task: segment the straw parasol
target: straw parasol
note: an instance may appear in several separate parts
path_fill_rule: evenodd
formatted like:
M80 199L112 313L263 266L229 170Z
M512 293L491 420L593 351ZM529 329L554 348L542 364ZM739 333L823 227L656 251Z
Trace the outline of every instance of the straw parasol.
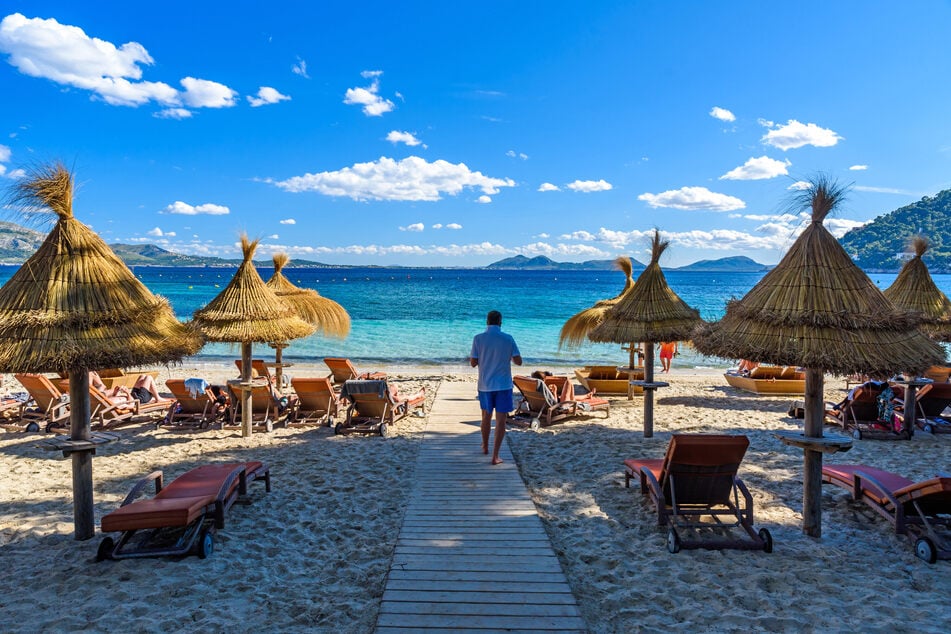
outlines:
M812 220L777 266L763 277L742 299L728 302L725 317L694 332L693 343L704 354L806 367L804 436L795 444L804 448L804 484L803 531L816 538L822 534L820 501L822 452L835 450L834 439L823 440L823 372L839 375L855 373L889 376L898 371L917 372L943 360L943 351L916 328L921 316L894 306L853 261L822 223L828 214L839 205L848 189L820 175L792 201L800 209L811 208Z
M618 303L623 295L633 287L632 264L630 257L622 256L615 259L614 265L625 273L625 283L621 293L612 298L599 301L592 306L577 313L567 320L560 331L559 347L575 348L587 341L588 333L600 324L607 310ZM634 367L634 359L635 349L631 349L630 367Z
M316 327L318 332L329 337L345 338L349 332L351 323L349 314L340 304L319 294L316 290L300 288L289 281L282 271L290 259L287 253L277 253L273 255L274 273L266 284L280 298L292 307L300 318ZM269 343L275 350L276 381L279 387L282 383L282 350L288 345L285 341Z
M655 342L688 340L692 331L701 321L698 311L687 305L668 285L659 264L659 259L669 245L669 241L661 240L659 231L655 230L652 242L651 261L628 292L623 295L617 304L607 310L601 323L588 334L592 341L604 342L631 343L632 349L637 342L645 342L644 417L644 437L653 437L653 390L662 385L654 383L653 370L653 347Z
M251 395L250 388L252 365L251 355L252 343L259 342L287 341L306 336L314 332L315 328L298 317L293 308L282 300L264 282L254 267L252 259L259 240L250 241L246 235L241 235L243 261L227 286L203 308L194 312L194 320L209 341L242 343L242 375L240 384L242 396L242 436L251 436Z
M951 300L936 286L922 257L929 247L928 240L922 236L917 236L912 239L912 245L915 255L905 263L892 285L885 290L884 294L895 306L921 313L924 317L920 328L923 332L936 341L951 342Z
M39 209L52 211L57 223L34 255L29 258L0 290L0 372L67 372L69 376L71 450L73 477L75 538L82 540L94 536L91 460L95 445L90 430L89 370L173 361L198 351L203 343L198 331L177 321L167 300L153 295L94 231L73 217L73 175L60 163L38 166L12 187L11 202L34 216Z

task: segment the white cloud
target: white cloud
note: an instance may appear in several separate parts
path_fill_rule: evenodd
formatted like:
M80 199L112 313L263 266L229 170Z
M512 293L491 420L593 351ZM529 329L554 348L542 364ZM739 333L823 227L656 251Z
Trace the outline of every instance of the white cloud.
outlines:
M279 235L277 234L272 234L268 236L267 235L267 239L275 240L279 239Z
M167 108L153 113L153 116L157 118L172 119L184 119L192 117L193 113L189 110L184 108Z
M527 154L521 152L517 153L513 150L508 150L505 155L511 158L518 158L524 161L529 158Z
M223 84L217 82L189 77L185 77L180 81L185 90L182 99L185 104L191 107L203 107L214 108L231 107L235 105L236 97L238 93Z
M545 182L540 185L537 191L541 192L556 191L560 191L559 187L549 182Z
M257 107L265 105L274 104L284 100L290 100L290 97L282 94L274 88L262 86L260 87L256 96L247 96L248 101L252 107Z
M560 239L568 240L592 241L596 239L596 235L587 231L581 230L566 234L560 235Z
M773 146L784 151L810 145L817 147L830 147L836 145L843 138L830 129L822 128L813 123L804 124L791 118L786 124L777 126L773 122L761 120L761 124L770 129L761 139L764 144Z
M292 67L292 72L306 79L310 78L307 72L307 62L298 56L297 61Z
M709 113L710 116L724 122L734 122L736 119L735 115L729 110L719 107L715 106Z
M748 159L744 165L735 168L720 177L720 180L757 180L775 178L775 177L788 174L788 168L791 164L790 160L780 161L764 156Z
M851 171L863 171L868 169L868 165L860 164L856 164L858 165L853 165L848 168Z
M809 189L812 185L807 181L796 181L787 187L787 190L798 190L800 191Z
M515 249L519 253L528 256L532 256L543 255L549 257L567 256L572 257L583 256L589 258L598 258L607 257L611 254L601 249L591 246L582 244L568 245L561 243L553 245L545 242L538 242L526 245Z
M153 65L154 61L144 46L136 42L128 42L118 47L110 42L88 36L80 27L61 24L54 19L27 18L15 12L0 21L0 51L9 54L9 63L25 75L48 79L56 83L89 91L110 105L136 107L152 102L170 108L157 116L164 118L186 118L182 111L176 109L184 104L193 107L220 107L234 105L234 91L216 82L186 78L181 82L187 90L183 93L164 82L142 81L143 67Z
M576 180L566 186L570 189L577 192L587 193L611 190L613 186L609 183L602 179L597 181L586 180L588 181Z
M9 147L4 145L0 145L0 163L4 163L9 162L12 155L12 151Z
M280 224L287 225L295 225L297 221L293 218L286 218L288 219L283 219L279 221Z
M443 228L443 226L441 223L437 223L432 225L432 228L438 230Z
M486 195L482 195L478 197L477 202L483 204L488 204L492 202L492 198L490 196Z
M400 231L418 232L422 232L425 228L423 223L415 223L409 225L405 227L399 227Z
M442 194L456 195L466 188L477 188L487 195L497 194L500 187L515 187L513 179L503 179L488 177L477 171L472 171L463 163L453 164L443 160L437 160L431 163L420 157L411 156L401 160L383 157L374 162L360 163L335 171L297 176L281 181L269 181L286 191L295 192L313 191L330 196L343 196L358 200L438 201Z
M683 187L678 190L669 190L659 194L645 193L638 196L638 200L644 201L653 208L662 207L690 210L731 211L745 208L745 203L740 199L724 194L713 192L704 187Z
M351 88L347 89L343 103L350 105L361 105L363 111L366 116L381 116L385 113L391 111L395 108L395 104L391 101L382 97L378 94L379 88L379 76L382 75L382 71L364 71L360 74L365 78L373 78L371 85L364 88Z
M393 130L388 133L386 140L394 144L403 143L409 146L417 146L423 144L413 133L402 131Z
M193 206L181 201L175 201L164 209L162 213L186 215L197 215L201 214L210 215L225 215L230 213L230 209L226 206L209 203Z
M856 185L853 189L857 191L861 191L875 193L879 193L903 195L920 195L907 190L884 187L868 186Z
M448 223L446 226L447 229L456 230L462 229L462 225L457 223Z
M157 237L175 237L177 233L173 232L169 232L161 230L158 226L147 232L147 235Z

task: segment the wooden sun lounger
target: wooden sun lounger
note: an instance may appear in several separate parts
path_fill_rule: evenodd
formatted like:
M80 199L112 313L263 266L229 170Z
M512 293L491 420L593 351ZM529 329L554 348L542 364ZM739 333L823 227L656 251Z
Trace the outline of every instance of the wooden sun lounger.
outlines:
M951 416L945 415L945 411L951 404L951 383L931 383L921 388L918 392L916 400L916 425L927 433L951 433Z
M325 377L315 378L304 378L294 377L291 382L297 398L297 402L288 420L288 424L295 425L321 425L325 423L333 428L335 417L339 415L339 402L338 397L329 378Z
M348 380L382 380L387 378L386 372L369 372L359 373L348 358L335 358L331 357L323 359L331 372L328 378L330 378L334 385L341 385Z
M185 379L167 379L166 387L176 399L170 408L162 424L172 426L190 426L204 429L216 420L219 414L217 401L209 386L197 394L193 394L185 385Z
M886 384L877 384L873 382L867 382L855 388L853 393L840 405L827 404L825 414L826 421L840 426L857 439L902 440L907 440L908 436L903 431L901 415L904 409L901 400L905 396L902 386L891 385L894 395L898 401L892 421L879 420L878 397L884 389Z
M293 409L296 397L287 397L287 407L275 396L271 384L264 379L257 379L252 382L251 393L251 419L253 427L262 428L268 432L272 431L275 425L286 422L287 417ZM221 428L240 428L242 419L240 381L229 381L228 385L230 404L226 413L226 421Z
M547 426L588 412L603 411L606 417L610 416L610 401L597 396L587 395L567 401L560 401L552 392L550 386L558 388L558 382L569 379L565 377L549 376L545 380L522 376L513 376L513 382L523 399L516 414L524 414L531 417L530 427L533 431L542 426ZM547 383L551 379L551 384Z
M335 434L360 433L377 433L384 438L388 436L390 427L415 410L420 409L425 416L425 389L406 397L399 395L396 387L390 387L385 379L373 379L371 380L349 380L345 382L341 391L341 399L348 399L350 404L346 412L346 418L334 427Z
M915 540L915 555L931 564L940 559L951 559L951 543L947 536L947 531L951 526L951 474L943 474L928 480L916 482L895 473L860 464L845 465L839 464L827 464L822 467L822 480L849 490L854 501L862 501L892 524L897 534L910 534ZM944 535L935 530L935 526L944 526Z
M239 498L247 496L247 483L263 478L267 492L271 490L269 467L259 461L245 462L202 466L190 470L164 487L162 471L155 471L137 483L117 510L102 517L101 526L103 533L120 532L119 538L105 537L99 547L96 560L160 556L179 556L193 553L204 559L213 551L214 530L224 528L225 513ZM137 499L149 484L154 482L155 496L147 499Z
M667 547L672 554L683 548L738 549L772 551L772 535L764 528L754 532L753 503L751 494L736 474L749 444L748 437L716 434L673 434L664 459L629 459L624 462L626 487L634 477L639 480L642 494L649 496L655 506L659 526L668 526ZM741 528L749 539L742 539L730 536L732 528ZM683 539L683 531L692 532L697 538L687 541ZM722 522L723 517L733 517L733 523Z
M165 416L173 403L172 401L158 401L154 400L149 403L143 403L134 398L114 403L96 388L89 386L90 396L91 424L102 429L109 429L133 422L134 418L141 416Z
M47 433L58 427L67 427L69 423L70 413L68 400L49 378L40 374L26 373L21 373L14 375L27 391L35 405L22 408L20 414L18 424L27 431L39 431L42 427Z

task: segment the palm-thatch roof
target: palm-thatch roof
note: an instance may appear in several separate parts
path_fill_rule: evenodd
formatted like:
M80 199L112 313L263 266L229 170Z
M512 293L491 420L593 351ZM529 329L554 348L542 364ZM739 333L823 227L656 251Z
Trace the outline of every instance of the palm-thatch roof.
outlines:
M74 368L128 367L137 365L173 361L198 351L203 344L200 334L193 328L179 322L167 300L152 294L93 230L72 216L73 182L71 173L61 163L39 167L15 184L11 193L11 202L35 214L37 210L52 210L57 223L34 255L29 258L0 290L0 372L64 372Z
M194 313L195 322L209 340L240 343L288 341L314 333L315 327L299 318L293 308L282 300L264 282L253 265L252 258L259 240L250 241L244 234L241 238L243 261L226 288L205 306Z
M285 253L278 253L273 256L274 273L265 284L270 288L286 303L290 305L303 320L317 327L317 331L327 336L345 338L349 332L351 323L349 314L340 304L328 298L323 297L315 290L301 288L295 285L283 274L282 270L289 260L289 256Z
M623 295L633 287L634 282L632 276L633 269L631 259L625 255L615 259L614 265L625 273L625 282L624 287L618 295L612 298L599 301L592 306L577 313L568 319L561 329L559 340L559 347L565 347L570 348L579 346L585 342L590 331L600 324L607 310L618 303Z
M883 293L897 307L921 313L923 319L920 329L934 340L951 343L951 300L936 286L922 257L929 247L927 239L922 236L917 236L911 240L915 255L905 263L896 279Z
M620 343L635 342L677 341L689 339L693 330L701 320L698 311L687 305L668 285L659 264L659 259L669 245L669 241L662 241L659 232L655 231L652 243L651 261L635 282L632 289L623 295L617 304L607 310L601 323L588 334L591 341Z
M823 225L824 219L842 198L846 188L819 177L811 187L800 194L795 203L812 209L812 221L775 268L768 273L740 300L729 301L724 317L718 322L699 328L693 338L694 345L701 353L728 358L741 358L784 365L797 365L832 374L865 373L875 375L889 375L898 371L917 372L944 361L943 351L916 328L921 315L896 307L854 263L836 239Z

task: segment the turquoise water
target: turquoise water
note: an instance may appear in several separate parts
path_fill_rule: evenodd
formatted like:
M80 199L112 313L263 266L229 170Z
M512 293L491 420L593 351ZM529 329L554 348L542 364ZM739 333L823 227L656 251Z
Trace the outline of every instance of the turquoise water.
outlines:
M473 335L484 329L485 314L493 308L503 312L503 329L515 336L528 367L559 367L593 363L625 364L628 355L616 345L588 343L578 349L558 350L558 335L568 317L602 299L615 296L623 287L623 274L615 271L494 271L479 269L347 269L285 269L288 278L298 286L315 289L344 306L352 318L351 334L343 341L316 335L292 342L284 357L291 361L318 361L326 356L348 356L359 366L381 363L409 366L448 366L464 364ZM235 269L136 267L133 272L150 290L167 298L181 320L188 319L227 285ZM759 273L706 273L670 271L665 275L672 289L707 320L720 319L730 298L743 296L763 275ZM680 355L674 359L674 367L728 367L732 361L704 357L682 345ZM237 347L226 344L208 344L195 359L213 361L235 358ZM895 274L872 274L873 281L884 289L894 280ZM943 291L951 295L951 275L937 275L934 280ZM5 282L17 267L0 267L0 283ZM268 356L273 352L263 344L257 344L255 356ZM267 280L273 270L262 268L259 273Z

